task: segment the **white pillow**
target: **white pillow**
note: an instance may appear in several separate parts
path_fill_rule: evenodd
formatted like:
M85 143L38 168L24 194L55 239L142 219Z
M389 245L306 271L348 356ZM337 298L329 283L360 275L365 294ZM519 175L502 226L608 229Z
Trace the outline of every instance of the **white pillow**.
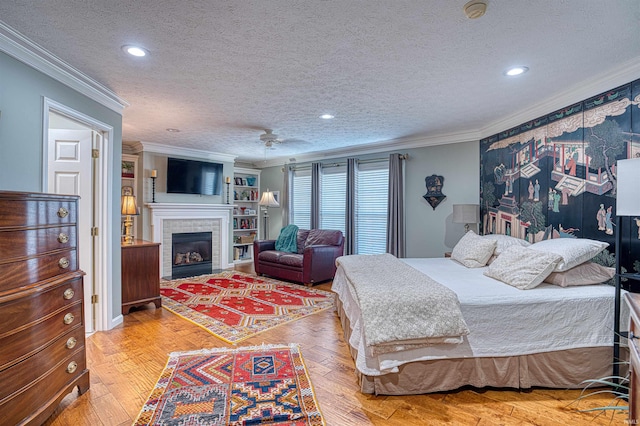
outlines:
M538 242L531 245L530 248L540 251L554 253L562 256L562 261L556 267L554 272L559 272L566 271L585 262L590 260L604 249L610 245L608 243L600 241L587 239L569 238L555 238Z
M494 252L494 256L498 256L500 254L508 247L514 245L518 245L523 247L527 247L531 245L531 243L523 239L517 238L512 236L499 234L489 234L481 236L482 238L491 240L495 240L497 244Z
M563 272L553 272L543 281L545 282L563 287L585 285L599 284L607 281L615 275L615 268L603 266L599 264L591 262L586 262L582 264Z
M547 253L516 245L514 245L505 249L491 264L484 273L484 275L494 278L522 290L531 289L537 286L551 273L558 263L562 260L561 256L551 253Z
M457 261L465 266L469 268L475 268L485 266L487 262L492 255L496 246L496 241L482 238L472 231L468 231L460 240L453 249L451 256L452 259Z

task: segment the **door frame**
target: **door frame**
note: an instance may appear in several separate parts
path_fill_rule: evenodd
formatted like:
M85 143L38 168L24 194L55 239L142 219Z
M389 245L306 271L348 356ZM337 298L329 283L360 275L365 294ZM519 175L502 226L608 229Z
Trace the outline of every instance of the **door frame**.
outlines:
M43 160L42 189L47 188L48 164L48 147L49 113L53 112L79 122L94 130L102 133L103 137L98 148L100 153L95 165L95 173L96 181L93 186L95 193L94 213L96 220L95 225L99 231L95 239L94 268L93 286L99 302L94 305L95 313L94 331L100 331L109 330L122 322L119 315L119 319L113 320L113 308L112 304L113 294L112 287L108 284L113 282L113 263L111 253L113 252L112 233L112 222L110 218L113 205L113 173L108 172L113 169L113 127L51 99L43 96Z

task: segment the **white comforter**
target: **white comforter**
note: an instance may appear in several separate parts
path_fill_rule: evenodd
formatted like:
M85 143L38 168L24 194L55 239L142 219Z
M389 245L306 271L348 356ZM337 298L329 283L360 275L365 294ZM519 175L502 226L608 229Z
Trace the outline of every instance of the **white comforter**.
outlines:
M402 259L408 264L454 291L460 300L462 314L470 330L463 343L458 345L444 344L380 354L374 354L366 349L363 343L359 308L349 288L344 272L339 267L331 288L338 294L353 329L349 344L358 350L357 368L363 373L369 375L378 375L397 371L397 367L407 362L448 358L514 356L584 347L612 346L613 326L614 287L606 285L595 285L564 288L548 284L543 284L532 290L520 290L483 275L484 268L467 268L448 258ZM622 318L628 318L628 308L623 306ZM629 322L623 319L623 325Z

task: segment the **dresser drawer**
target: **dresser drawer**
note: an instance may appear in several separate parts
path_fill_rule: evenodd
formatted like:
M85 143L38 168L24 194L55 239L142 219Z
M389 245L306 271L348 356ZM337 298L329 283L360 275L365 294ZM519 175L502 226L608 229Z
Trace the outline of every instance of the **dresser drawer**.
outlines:
M69 224L75 224L77 221L76 199L36 199L16 199L14 200L5 198L0 198L0 227L30 227L50 225Z
M2 315L2 321L0 321L0 341L9 335L17 333L29 327L33 327L50 315L68 306L83 300L83 281L82 276L51 288L44 291L36 292L28 296L5 303L0 304L0 312Z
M0 231L0 258L4 262L8 262L14 259L29 257L55 250L76 248L77 243L75 226L62 226L60 227L53 227L24 230Z
M0 262L0 293L4 291L26 286L39 281L48 279L67 272L77 271L78 267L76 249L69 249L47 254L24 260L5 263Z
M0 371L27 358L45 347L52 341L67 333L73 329L78 328L84 329L82 316L83 312L81 300L74 304L60 310L54 314L43 318L42 322L30 326L22 329L15 333L2 337L0 348Z
M84 346L85 338L83 328L76 328L55 340L52 344L36 354L20 363L0 372L0 403L6 398L17 392L22 391L41 376L47 374L59 364L78 351L84 352Z
M39 410L46 404L50 404L64 388L69 385L80 376L87 373L86 368L86 363L84 347L58 363L49 373L39 378L39 380L32 382L31 386L18 393L12 395L4 400L0 400L0 416L2 423L7 425L22 424L26 421L37 415ZM76 366L73 372L68 371L73 362Z

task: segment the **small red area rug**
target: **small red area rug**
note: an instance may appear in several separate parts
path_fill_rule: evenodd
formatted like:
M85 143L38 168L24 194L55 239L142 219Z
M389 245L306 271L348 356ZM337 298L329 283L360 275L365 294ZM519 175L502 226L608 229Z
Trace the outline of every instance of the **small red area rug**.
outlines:
M230 349L224 348L172 353L164 370L133 426L155 425L325 425L315 397L303 359L297 344L284 345L269 345Z
M160 282L163 307L204 328L224 341L234 344L274 327L334 307L334 295L329 292L311 289L304 286L286 283L273 279L258 277L234 271L223 271L222 273L178 280Z

